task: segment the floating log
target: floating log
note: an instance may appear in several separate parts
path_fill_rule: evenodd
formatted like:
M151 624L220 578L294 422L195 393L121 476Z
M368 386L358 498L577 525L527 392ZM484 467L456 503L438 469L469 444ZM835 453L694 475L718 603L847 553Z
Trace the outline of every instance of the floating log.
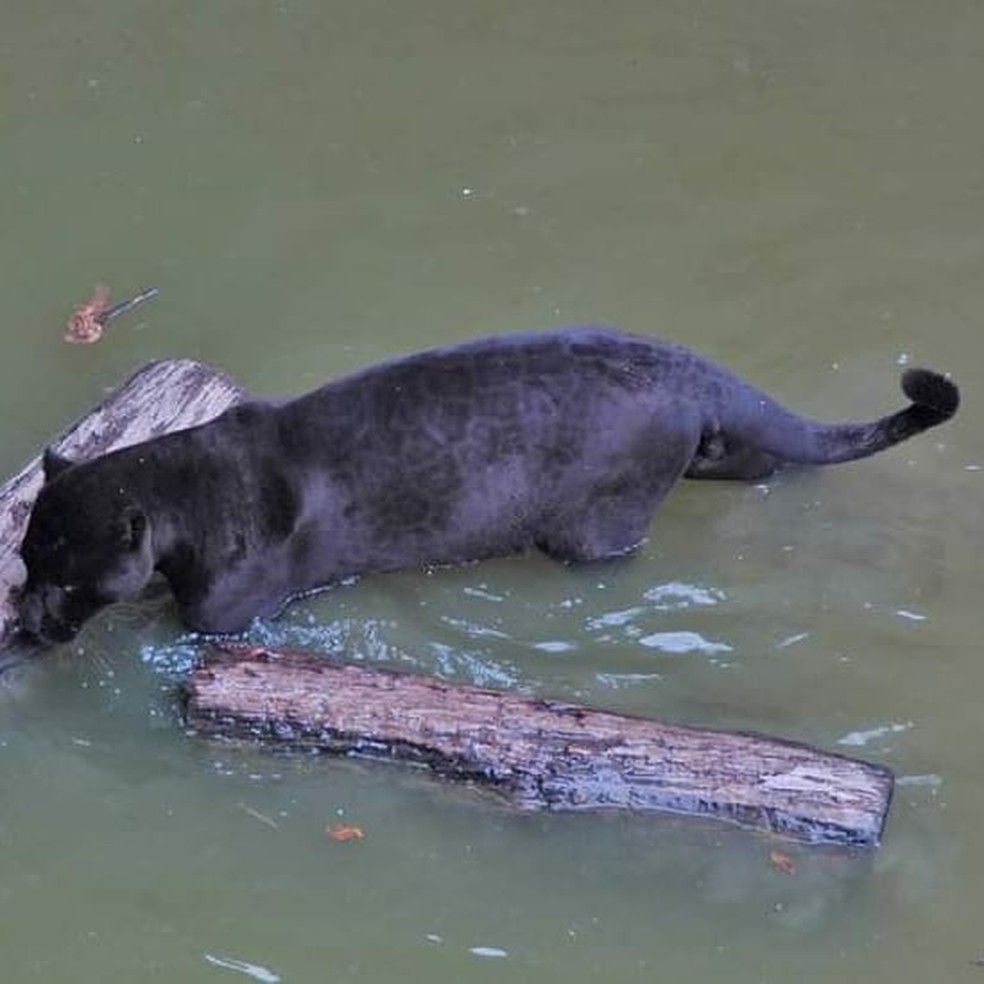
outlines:
M336 754L402 761L428 767L437 774L491 786L522 810L627 809L707 816L807 842L875 847L879 842L893 790L893 776L888 769L775 738L678 726L547 700L540 700L307 654L275 652L265 648L238 646L212 649L184 685L186 723L197 733L234 739L250 739Z
M83 460L169 432L206 422L245 397L244 390L230 377L193 360L177 359L151 363L141 369L97 406L51 443L55 451L74 459ZM17 631L12 589L23 581L24 571L18 552L34 500L43 481L40 455L0 488L0 671L23 658L27 649L18 645L10 648Z

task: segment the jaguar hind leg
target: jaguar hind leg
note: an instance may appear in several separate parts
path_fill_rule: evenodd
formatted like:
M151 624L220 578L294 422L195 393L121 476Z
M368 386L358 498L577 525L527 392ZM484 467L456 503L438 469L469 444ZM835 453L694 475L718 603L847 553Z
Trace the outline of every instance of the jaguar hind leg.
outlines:
M683 427L669 433L661 427L651 429L623 459L620 465L560 505L556 513L547 519L535 541L536 546L550 557L566 562L590 562L624 555L636 548L645 537L654 513L680 477L694 453L699 437L695 429Z
M696 479L756 481L767 477L784 465L782 459L750 445L736 441L718 430L702 434L700 442L684 473L684 477Z
M563 518L548 527L535 541L537 547L548 556L558 561L572 563L585 563L622 556L634 550L644 538L650 521L658 502L646 507L612 495L603 502L596 501L584 507L580 515L564 514Z

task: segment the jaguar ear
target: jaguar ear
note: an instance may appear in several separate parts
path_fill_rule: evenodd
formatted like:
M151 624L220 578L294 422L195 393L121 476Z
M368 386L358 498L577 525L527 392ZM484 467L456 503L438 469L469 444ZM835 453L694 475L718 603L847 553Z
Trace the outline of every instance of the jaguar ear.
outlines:
M132 551L139 550L143 544L148 531L148 518L142 510L135 506L131 506L126 508L121 518L120 531L120 541L125 548Z
M75 463L67 458L59 454L50 447L46 447L43 456L43 472L45 481L50 482L63 472L74 465Z

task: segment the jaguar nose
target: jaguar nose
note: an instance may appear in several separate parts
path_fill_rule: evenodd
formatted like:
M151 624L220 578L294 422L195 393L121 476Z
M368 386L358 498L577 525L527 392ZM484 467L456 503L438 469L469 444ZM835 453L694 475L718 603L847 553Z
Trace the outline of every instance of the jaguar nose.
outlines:
M18 620L22 629L30 635L37 636L39 631L44 614L44 608L42 599L39 593L34 591L21 590L16 600Z
M37 590L22 591L18 604L18 617L21 630L41 642L47 644L68 642L76 636L80 626L52 615L49 606L45 604L45 592Z
M78 634L80 626L57 620L46 614L42 619L38 630L35 634L38 639L47 644L65 643L71 641Z

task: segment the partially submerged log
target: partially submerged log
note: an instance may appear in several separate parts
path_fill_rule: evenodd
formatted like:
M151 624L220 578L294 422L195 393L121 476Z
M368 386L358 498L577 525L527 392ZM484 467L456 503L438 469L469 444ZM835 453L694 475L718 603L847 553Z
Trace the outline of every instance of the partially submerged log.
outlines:
M774 738L677 726L570 705L318 657L245 646L214 649L184 685L186 722L198 733L235 739L250 739L336 754L402 761L428 767L440 775L483 783L500 791L520 809L582 810L596 808L663 811L711 817L813 843L877 846L892 795L893 779L889 769Z
M192 360L178 359L151 363L140 370L96 407L51 443L54 450L73 459L83 460L169 432L206 422L244 398L244 391L231 377ZM0 671L24 654L20 650L15 654L8 649L17 629L11 590L23 582L23 567L18 553L33 503L44 479L39 456L0 488Z

